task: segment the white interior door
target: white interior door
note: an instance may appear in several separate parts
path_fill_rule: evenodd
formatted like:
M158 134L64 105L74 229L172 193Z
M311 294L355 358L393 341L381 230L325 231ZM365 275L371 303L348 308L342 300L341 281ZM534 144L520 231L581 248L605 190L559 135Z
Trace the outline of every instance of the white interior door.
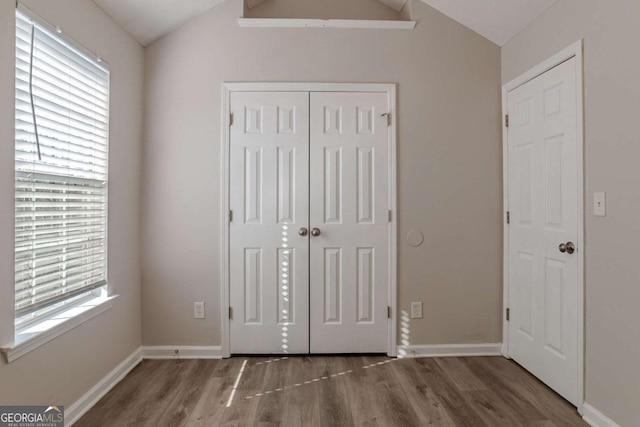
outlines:
M230 206L233 216L230 226L230 305L233 311L230 323L230 349L232 353L307 353L309 349L309 285L309 239L297 234L299 228L308 226L309 202L308 144L309 92L233 92L231 96L231 112L234 117L230 132Z
M387 112L388 102L385 93L311 92L310 99L310 181L311 194L310 227L319 231L320 235L310 237L310 352L318 353L386 352L388 335L387 305L389 284L388 217L388 183L389 157Z
M576 252L583 249L576 246L572 254L578 235L578 174L576 59L570 59L507 94L510 123L508 134L508 191L510 218L508 253L508 271L510 320L509 325L509 356L534 374L573 404L578 404L578 285L578 260Z

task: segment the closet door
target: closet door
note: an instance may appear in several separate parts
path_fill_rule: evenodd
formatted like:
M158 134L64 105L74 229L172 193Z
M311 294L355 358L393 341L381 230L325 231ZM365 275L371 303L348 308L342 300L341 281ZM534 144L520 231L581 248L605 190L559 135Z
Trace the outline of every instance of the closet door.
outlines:
M310 96L310 229L310 352L318 353L387 352L388 324L387 314L389 277L388 240L388 152L387 95L382 93L312 92Z
M230 349L232 353L309 353L309 281L309 237L301 236L308 225L309 211L309 139L309 92L234 92L231 96L231 109L233 121L230 131L230 207L233 216L230 226L230 300L232 311L230 326Z

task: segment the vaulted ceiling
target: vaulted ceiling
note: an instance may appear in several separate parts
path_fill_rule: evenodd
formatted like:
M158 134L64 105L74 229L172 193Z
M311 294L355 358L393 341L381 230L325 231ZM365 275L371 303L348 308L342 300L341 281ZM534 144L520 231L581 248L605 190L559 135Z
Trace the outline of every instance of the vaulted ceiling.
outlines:
M204 12L226 0L95 0L93 1L117 22L142 45L146 46L160 37L176 29L190 19Z
M508 40L527 26L558 0L421 0L500 46L504 45ZM141 45L147 45L163 35L172 31L188 20L212 8L226 0L92 0L132 35ZM376 0L399 12L408 0ZM253 7L266 0L247 0L247 7Z
M559 0L421 0L500 46L502 46L531 23Z

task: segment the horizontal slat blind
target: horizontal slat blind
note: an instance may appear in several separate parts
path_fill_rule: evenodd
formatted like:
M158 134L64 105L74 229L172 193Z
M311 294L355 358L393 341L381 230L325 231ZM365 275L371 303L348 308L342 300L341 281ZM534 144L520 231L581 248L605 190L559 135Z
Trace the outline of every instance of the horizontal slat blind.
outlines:
M106 284L107 260L107 203L109 71L44 26L17 11L16 28L15 177L15 306L16 318Z

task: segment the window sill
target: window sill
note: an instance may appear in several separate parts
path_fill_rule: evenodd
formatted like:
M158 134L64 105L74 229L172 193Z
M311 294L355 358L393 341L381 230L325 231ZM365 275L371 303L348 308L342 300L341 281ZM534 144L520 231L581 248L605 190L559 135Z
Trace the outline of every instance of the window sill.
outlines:
M117 295L106 297L97 297L74 306L69 309L44 319L37 323L16 334L15 342L0 349L4 355L7 363L12 362L50 341L84 323L104 312L112 308Z

